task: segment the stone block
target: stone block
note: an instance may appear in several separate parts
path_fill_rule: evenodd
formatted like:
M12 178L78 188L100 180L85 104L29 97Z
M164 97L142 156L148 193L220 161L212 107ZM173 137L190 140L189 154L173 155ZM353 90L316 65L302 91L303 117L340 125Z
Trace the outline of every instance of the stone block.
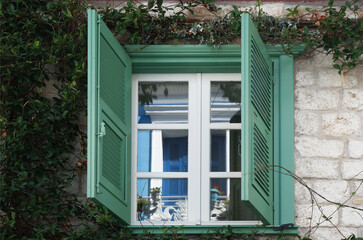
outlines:
M342 163L341 170L342 175L343 179L363 179L363 160L357 160L353 161L345 161Z
M350 188L347 181L341 180L315 180L313 183L313 190L314 190L326 199L333 202L342 203L348 199L351 195ZM322 203L327 203L327 201L320 197L316 195L316 199L320 205Z
M319 118L317 114L309 112L300 111L296 111L295 118L295 132L299 134L306 135L316 135L319 129Z
M310 238L314 240L339 240L347 238L351 235L353 234L357 235L357 228L343 228L339 227L339 231L341 232L340 234L337 229L332 227L333 228L322 227L320 227L315 230L311 231L313 232ZM342 232L343 236L341 235Z
M312 201L312 199L309 191L307 187L304 186L300 183L295 181L295 202L301 204L310 204ZM312 185L309 180L305 180L304 178L304 182L310 187L312 187Z
M357 89L351 89L349 90L345 90L343 93L343 107L347 109L350 109L363 110L363 90Z
M296 107L300 109L311 110L330 110L337 109L339 105L340 100L339 102L340 95L338 90L325 90L305 89L301 89L301 88L296 90Z
M320 206L320 211L318 206L309 204L303 204L305 205L300 205L296 206L296 224L302 227L309 227L311 221L311 226L319 225L322 226L332 226L332 223L337 226L339 218L339 213L337 210L334 214L333 212L339 207L335 205L328 205ZM323 216L329 218L331 222L325 220ZM329 216L332 214L331 218Z
M332 113L328 114L323 114L322 117L322 130L326 135L335 136L358 135L360 135L361 124L360 123L360 118L357 114L353 113L341 113L339 114L335 113Z
M302 157L312 157L333 158L339 158L343 156L344 150L344 143L343 141L335 140L329 140L314 138L312 137L303 136L299 137L296 137L295 144L296 149L297 149L301 156Z
M346 207L341 209L341 225L347 227L362 227L363 229L363 219L362 212L358 210Z
M295 163L296 170L295 171L297 176L304 178L312 178L333 179L337 179L339 176L339 161L335 160L329 160L307 159L297 159Z
M348 144L348 148L349 156L352 158L363 158L363 141L350 140Z
M314 75L311 71L298 71L296 75L296 87L300 87L309 86L315 85L316 81L316 77Z
M323 88L336 87L340 87L349 88L354 87L358 85L358 78L356 74L357 73L351 72L340 75L336 70L331 68L327 68L327 69L319 71L318 76L317 84L318 86Z
M326 69L324 70L320 70L318 74L318 78L317 82L319 87L325 88L332 87L341 87L343 82L343 78L337 73L339 72L331 69Z

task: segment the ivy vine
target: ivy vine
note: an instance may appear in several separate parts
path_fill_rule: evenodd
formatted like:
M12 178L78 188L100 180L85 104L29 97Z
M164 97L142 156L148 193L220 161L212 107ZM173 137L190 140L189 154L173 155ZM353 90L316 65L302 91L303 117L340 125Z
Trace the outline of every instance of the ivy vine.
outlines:
M83 174L87 165L86 156L86 136L82 120L86 113L86 49L87 43L86 16L87 2L78 0L51 1L39 0L28 1L22 0L0 1L0 78L0 239L104 239L157 238L146 231L143 236L132 236L129 230L121 225L105 208L99 208L78 197L72 189L72 183ZM220 45L233 43L240 33L240 15L242 10L235 6L226 16L218 16L219 10L212 0L180 1L173 6L165 5L162 0L149 0L146 4L130 1L118 9L106 7L97 10L103 15L103 19L123 44L159 44L172 43L185 40L197 44ZM348 1L342 6L335 6L331 0L320 12L308 8L305 15L299 15L299 8L290 9L287 15L279 18L268 16L263 10L258 2L255 8L249 9L264 41L273 44L283 44L287 53L296 44L306 44L308 51L321 49L332 55L336 67L340 73L361 63L363 33L362 20L354 16L359 12L356 1ZM191 21L188 17L194 14L195 8L203 8L216 16L213 20L199 22ZM223 228L206 236L206 240L217 236L222 239L235 236L231 228ZM171 238L180 230L166 229L163 239ZM311 16L312 22L303 21L307 15ZM246 239L254 235L252 232Z

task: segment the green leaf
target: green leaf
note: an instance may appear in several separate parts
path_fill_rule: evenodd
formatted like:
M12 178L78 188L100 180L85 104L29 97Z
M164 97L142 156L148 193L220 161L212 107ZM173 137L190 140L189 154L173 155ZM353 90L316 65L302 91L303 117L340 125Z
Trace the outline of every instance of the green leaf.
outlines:
M39 47L40 42L39 41L35 41L34 43L34 47L37 48Z
M350 1L346 1L345 4L348 8L351 8L351 2Z
M339 64L335 64L332 66L336 69L340 70L341 68Z
M155 2L154 0L149 0L148 3L148 8L150 9L154 6Z

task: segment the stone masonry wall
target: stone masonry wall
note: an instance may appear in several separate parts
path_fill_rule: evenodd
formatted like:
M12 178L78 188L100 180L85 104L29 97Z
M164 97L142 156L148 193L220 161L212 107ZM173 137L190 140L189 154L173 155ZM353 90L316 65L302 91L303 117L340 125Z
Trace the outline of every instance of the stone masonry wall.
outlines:
M295 60L295 173L304 180L307 185L331 201L342 203L348 200L346 204L361 208L363 208L363 185L356 191L363 178L363 67L357 68L344 75L340 75L332 67L331 58L319 53L315 58ZM296 224L300 226L300 232L305 233L310 228L310 218L313 227L319 222L323 222L313 235L313 239L341 239L342 237L333 225L337 226L342 233L348 236L352 233L363 237L363 213L350 208L342 208L337 210L338 206L318 197L317 197L313 208L312 201L309 191L301 184L295 183L295 200ZM335 211L331 219L332 224L324 220L317 206L321 206L321 210L326 217Z

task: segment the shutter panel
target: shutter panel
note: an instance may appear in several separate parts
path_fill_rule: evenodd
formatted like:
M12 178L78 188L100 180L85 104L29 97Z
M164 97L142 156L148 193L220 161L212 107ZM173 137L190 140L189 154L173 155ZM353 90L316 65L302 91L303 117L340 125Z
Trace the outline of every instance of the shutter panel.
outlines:
M116 215L119 216L124 223L129 224L131 215L130 204L131 198L130 194L131 180L131 84L131 61L129 57L101 19L95 10L89 10L88 13L88 163L87 196L99 204L105 206Z
M241 157L242 175L241 180L242 192L241 197L249 206L254 211L260 216L262 221L266 224L273 224L273 173L272 169L273 161L273 143L272 102L273 87L272 78L272 62L258 33L248 13L243 13L241 27L241 57L242 87L241 104L242 124L241 128L242 134L241 146L242 153Z

